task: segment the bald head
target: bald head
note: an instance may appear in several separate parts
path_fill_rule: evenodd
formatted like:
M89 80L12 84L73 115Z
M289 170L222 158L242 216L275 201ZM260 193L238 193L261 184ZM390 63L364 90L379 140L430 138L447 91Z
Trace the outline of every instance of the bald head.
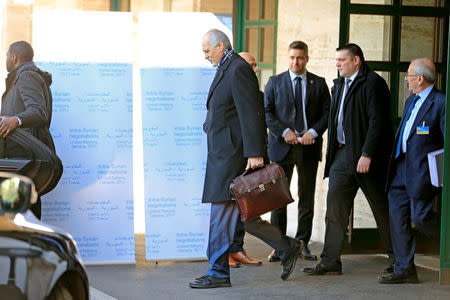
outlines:
M249 53L245 52L240 52L239 55L252 67L255 73L257 73L258 69L257 62L255 57Z
M418 94L425 89L431 85L434 84L436 76L435 75L435 67L434 62L427 58L420 58L412 61L410 64L405 77L408 89L416 94Z
M33 48L31 46L28 42L24 41L19 41L11 44L8 51L7 56L7 71L10 72L14 70L16 68L23 63L28 62L33 60L34 54Z

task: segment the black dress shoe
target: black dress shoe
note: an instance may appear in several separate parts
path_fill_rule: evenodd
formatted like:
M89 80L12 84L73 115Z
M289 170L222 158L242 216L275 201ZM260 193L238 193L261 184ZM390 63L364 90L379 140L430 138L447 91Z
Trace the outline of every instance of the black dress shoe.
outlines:
M300 253L300 257L304 259L305 260L317 260L317 256L312 254L311 253L307 245L304 244Z
M378 277L378 282L384 284L395 284L408 283L412 283L414 284L419 282L416 271L414 272L409 274L403 275L393 273L393 274L381 276L382 277Z
M188 285L192 288L202 288L204 289L208 288L229 287L231 286L230 280L229 276L228 278L217 278L212 276L206 275L203 276L192 281Z
M294 269L297 260L299 256L299 250L298 245L294 245L288 255L286 255L286 256L282 262L283 270L281 275L281 279L285 281L286 280L288 279Z
M311 275L342 275L342 268L341 263L339 263L331 265L327 265L320 263L313 267L305 267L302 271Z
M277 253L274 249L268 257L268 261L271 262L276 262L281 261L281 259L279 255L279 253Z

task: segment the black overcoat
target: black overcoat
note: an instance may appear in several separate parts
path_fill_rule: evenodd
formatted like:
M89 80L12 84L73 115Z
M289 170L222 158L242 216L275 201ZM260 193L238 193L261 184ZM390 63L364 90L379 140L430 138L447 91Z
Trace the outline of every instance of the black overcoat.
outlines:
M235 52L218 70L211 85L207 100L207 116L203 127L207 135L208 152L202 202L207 203L230 201L229 185L232 180L244 171L248 157L263 157L265 152L265 141L264 110L258 86L258 81L254 72L248 63Z
M344 100L343 127L346 143L344 150L347 157L348 165L348 171L356 173L357 164L363 152L372 159L369 171L369 175L378 180L385 182L390 153L392 148L394 136L390 116L390 93L387 85L384 79L376 73L370 70L364 62L360 68L358 73L350 87ZM328 140L325 169L324 177L328 177L330 169L339 145L337 139L337 116L339 108L339 102L344 85L344 78L340 77L334 80L334 85L331 90L332 97L329 122L328 127Z

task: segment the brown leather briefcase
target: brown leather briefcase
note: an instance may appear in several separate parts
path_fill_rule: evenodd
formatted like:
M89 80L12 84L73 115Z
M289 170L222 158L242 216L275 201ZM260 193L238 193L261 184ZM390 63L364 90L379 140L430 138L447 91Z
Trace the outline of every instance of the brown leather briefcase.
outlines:
M235 178L230 184L230 192L237 204L241 215L241 220L245 221L249 220L276 209L285 206L294 201L291 195L285 174L283 168L279 165L275 163L271 163L259 169L246 171L241 175Z

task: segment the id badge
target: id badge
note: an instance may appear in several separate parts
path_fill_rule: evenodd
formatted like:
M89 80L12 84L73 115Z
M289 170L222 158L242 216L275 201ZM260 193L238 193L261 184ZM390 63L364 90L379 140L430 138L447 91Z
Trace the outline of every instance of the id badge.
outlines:
M417 135L428 135L429 133L429 126L418 126L416 131Z

